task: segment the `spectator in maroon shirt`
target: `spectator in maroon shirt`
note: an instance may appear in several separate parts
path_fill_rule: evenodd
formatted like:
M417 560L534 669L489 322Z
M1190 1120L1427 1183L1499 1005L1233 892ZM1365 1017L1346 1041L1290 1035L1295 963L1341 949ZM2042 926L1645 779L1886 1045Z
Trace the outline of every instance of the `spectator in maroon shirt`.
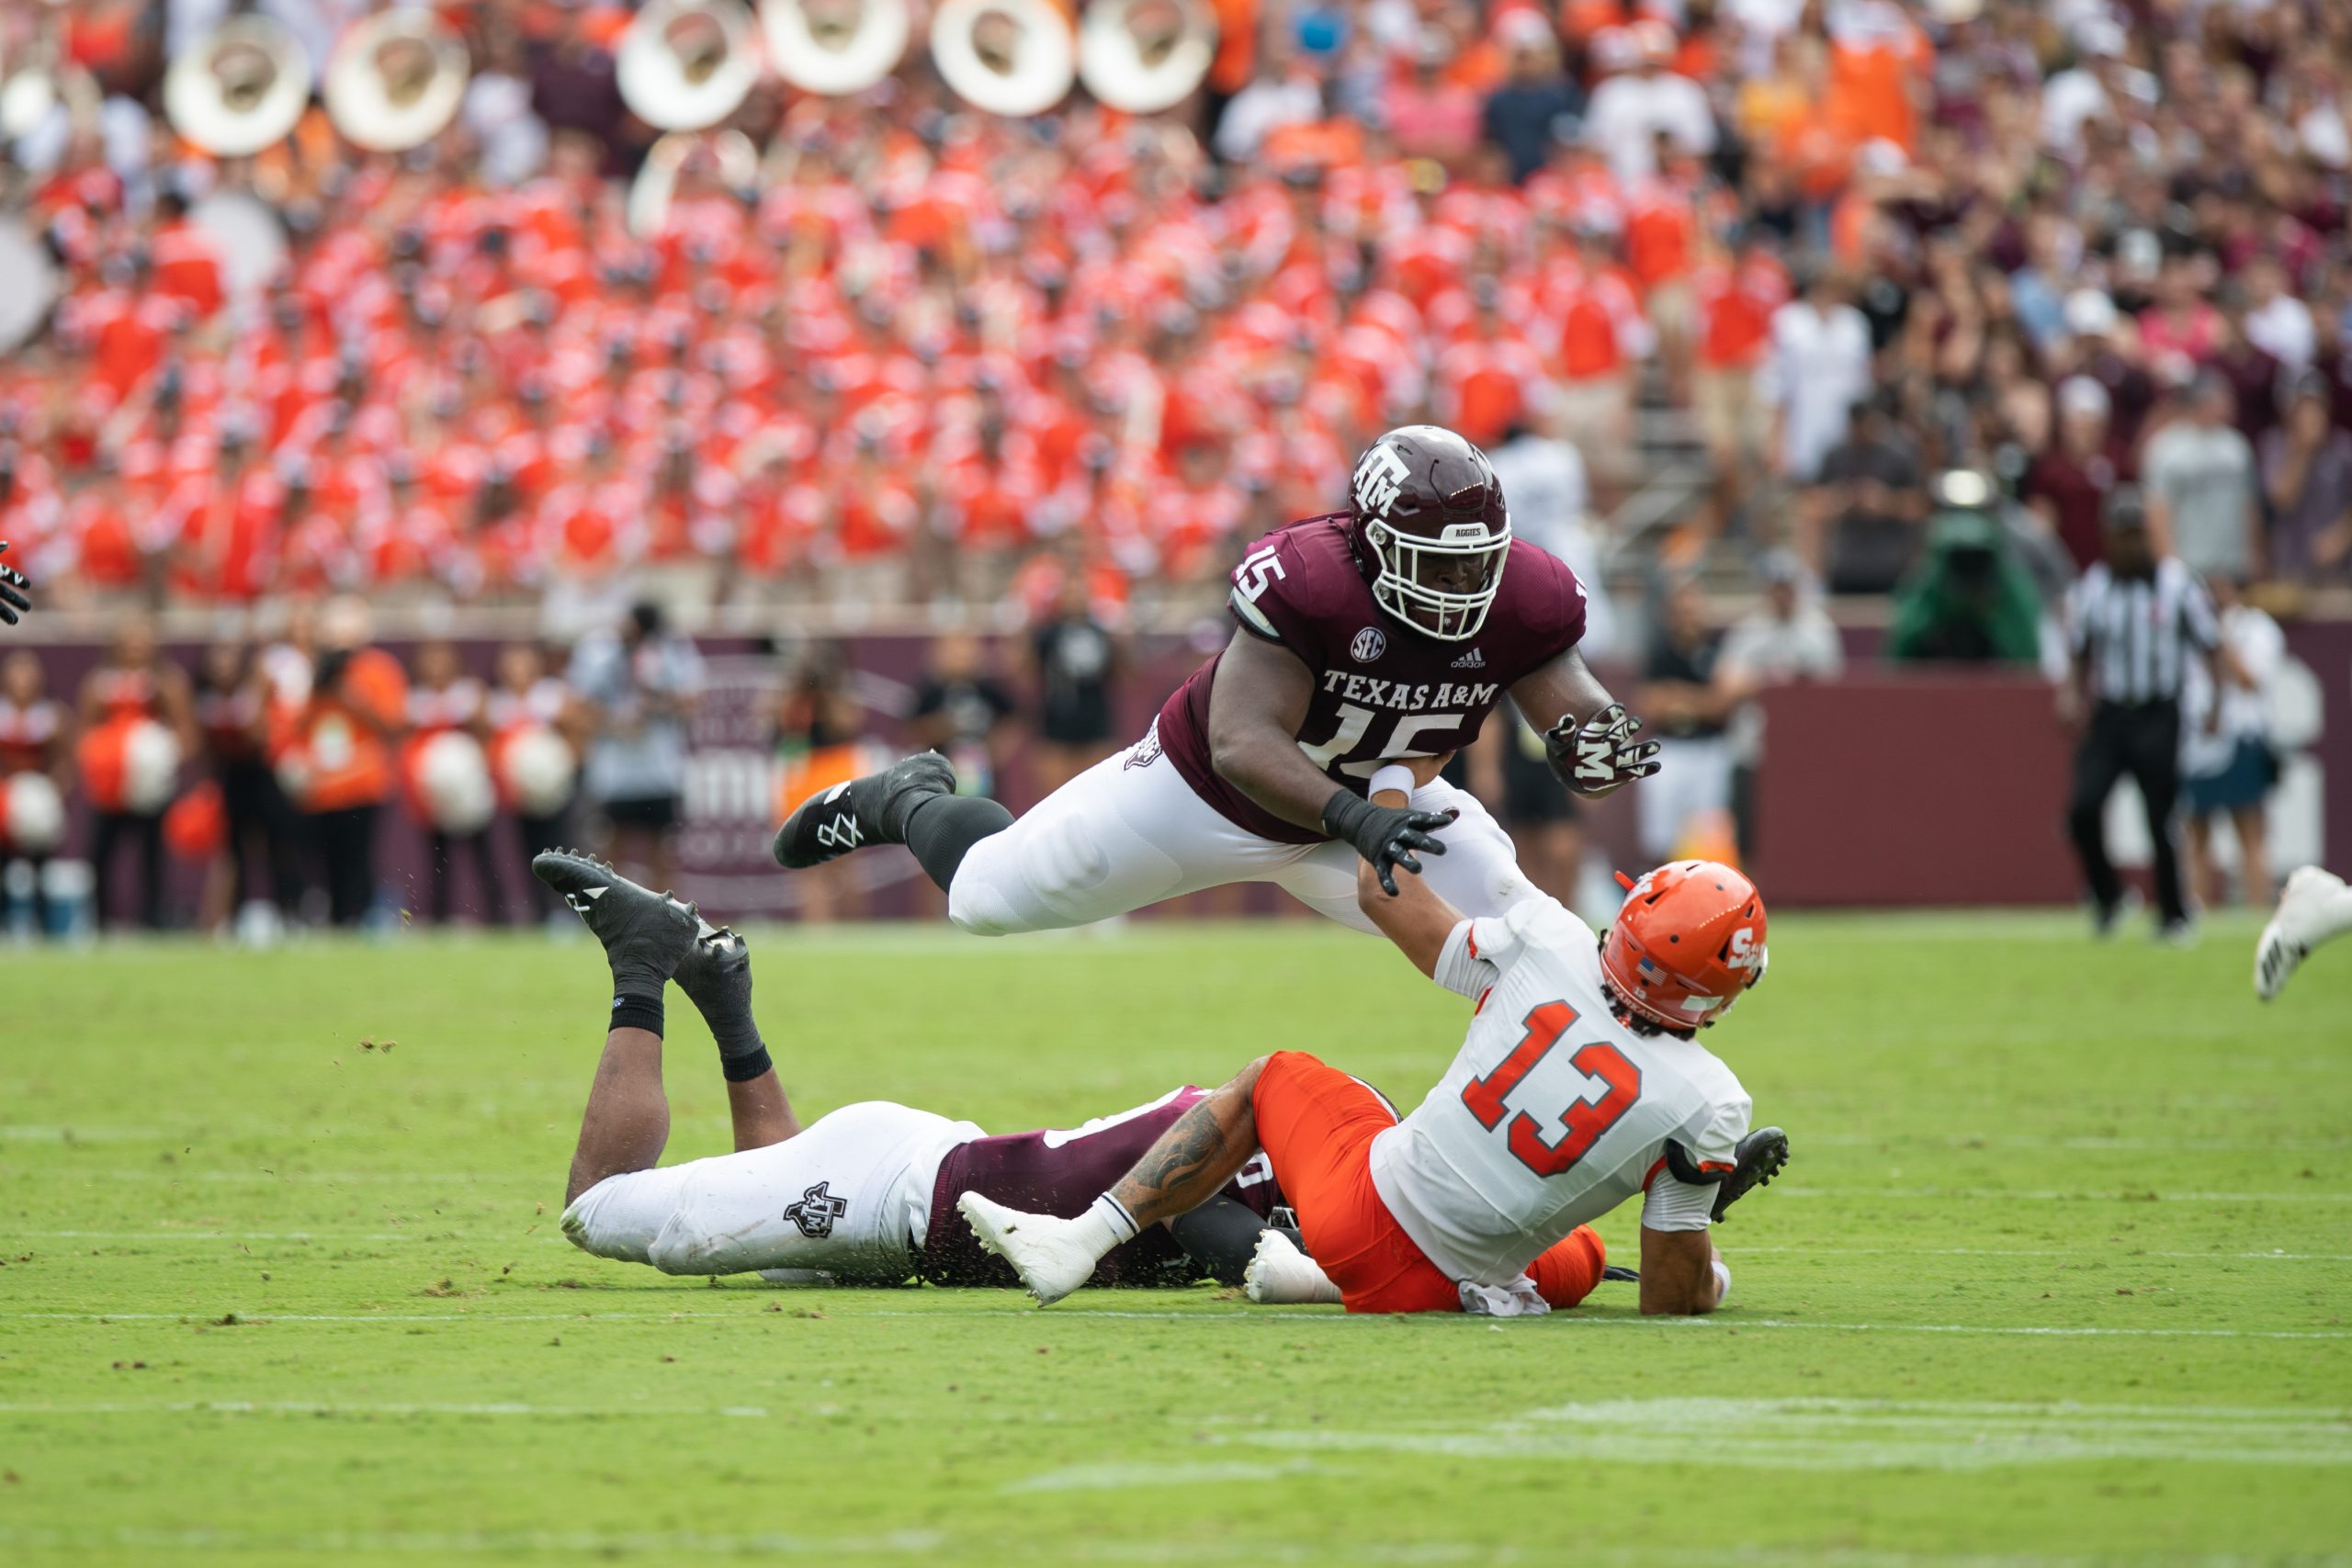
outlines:
M2063 363L2098 384L2109 396L2109 420L2114 439L2128 448L2137 443L2144 419L2155 400L2154 382L2138 357L2125 354L2119 333L2119 313L2111 298L2098 289L2082 288L2067 297L2065 316L2071 340Z
M2266 435L2278 428L2281 419L2281 392L2288 373L2279 359L2250 340L2245 333L2245 300L2234 287L2225 286L2222 291L2223 324L2221 343L2209 367L2227 381L2233 393L2233 422L2251 445L2258 448Z
M2352 558L2352 434L2331 423L2330 388L2324 378L2309 374L2298 383L2282 427L2271 432L2258 449L2262 481L2271 508L2270 566L2283 579L2309 581L2343 576Z
M2111 402L2107 389L2089 377L2077 374L2062 383L2057 393L2058 417L2056 438L2029 467L2022 487L2023 500L2048 522L2080 570L2103 558L2102 515L2108 494L2131 479L2130 451L2117 441L2111 429Z

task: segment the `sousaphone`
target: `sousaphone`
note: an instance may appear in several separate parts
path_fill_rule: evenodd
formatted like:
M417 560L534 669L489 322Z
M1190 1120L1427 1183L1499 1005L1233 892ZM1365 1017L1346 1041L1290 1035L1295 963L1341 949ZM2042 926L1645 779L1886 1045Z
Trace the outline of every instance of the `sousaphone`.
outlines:
M668 131L695 131L718 124L740 107L756 82L760 64L752 17L740 0L650 0L623 33L616 51L616 81L628 108L652 127Z
M300 121L311 94L313 73L306 54L289 28L259 13L231 17L204 35L171 64L163 85L164 107L172 124L189 142L220 157L244 157L259 152L287 137Z
M49 116L59 97L55 68L56 51L54 36L43 36L33 41L30 47L8 51L6 37L0 37L0 140L12 141L31 132Z
M1130 114L1149 115L1171 108L1191 96L1205 78L1216 52L1218 31L1216 17L1204 0L1092 0L1083 14L1078 38L1078 73L1091 94L1106 106Z
M770 61L782 79L804 92L822 96L846 96L863 92L888 75L903 58L911 32L911 16L908 0L762 0L760 15Z
M50 249L15 213L0 213L0 355L12 353L41 327L59 295L62 280Z
M729 130L711 134L673 130L654 141L629 189L625 214L629 231L640 239L650 239L663 228L681 175L692 165L712 175L730 189L744 193L755 188L760 174L759 156L749 137L740 130Z
M428 8L402 7L368 17L345 29L325 71L322 94L328 114L342 135L357 147L379 152L399 152L429 141L453 122L462 105L470 72L468 51L459 35Z
M950 88L977 109L1011 118L1025 118L1048 111L1066 96L1076 77L1076 46L1069 22L1052 0L943 0L934 14L929 39L935 66Z

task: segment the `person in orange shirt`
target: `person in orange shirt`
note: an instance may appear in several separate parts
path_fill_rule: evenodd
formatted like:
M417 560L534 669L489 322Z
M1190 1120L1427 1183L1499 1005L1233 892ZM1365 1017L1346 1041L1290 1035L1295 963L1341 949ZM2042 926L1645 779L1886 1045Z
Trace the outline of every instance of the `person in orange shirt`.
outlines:
M1541 355L1503 317L1503 290L1496 277L1482 276L1471 279L1469 290L1475 313L1461 333L1439 355L1434 377L1435 406L1441 418L1476 446L1488 448L1498 444L1510 427L1524 421L1532 389L1541 386L1544 370Z
M110 874L125 838L138 845L140 881L139 923L156 931L164 927L163 817L178 756L186 754L193 739L192 692L185 671L160 650L152 622L137 617L123 624L104 659L83 681L78 705L77 770L95 813L91 853L95 913L102 931L117 909L110 894ZM133 766L133 734L159 724L170 735L169 770Z
M1736 252L1711 237L1693 279L1697 330L1693 404L1714 478L1708 532L1714 532L1746 491L1748 479L1761 470L1770 423L1768 412L1755 393L1754 374L1770 340L1772 314L1790 296L1789 277L1760 231L1749 231L1737 240Z
M1919 109L1935 53L1924 32L1891 0L1865 0L1838 9L1830 30L1826 105L1829 120L1856 146L1874 141L1889 141L1907 154L1916 151Z
M331 919L336 926L356 926L367 917L377 893L376 849L379 813L395 783L394 750L406 725L407 678L393 656L370 645L370 615L363 600L344 596L326 604L320 621L322 648L308 698L295 720L293 749L280 774L292 773L297 805L307 818L326 876Z
M219 249L204 231L187 220L188 205L183 191L167 180L154 199L156 227L149 243L153 296L180 302L198 321L207 321L220 309L225 299Z
M1628 477L1634 364L1649 351L1651 336L1628 278L1611 254L1610 231L1589 220L1574 224L1574 259L1555 263L1555 276L1544 284L1552 312L1560 323L1556 359L1561 379L1553 390L1549 421L1554 434L1575 444L1587 461L1604 511Z
M1702 177L1696 159L1680 151L1668 133L1657 136L1657 173L1632 182L1626 193L1625 249L1628 270L1643 294L1646 317L1657 333L1657 350L1670 401L1680 407L1690 404L1695 327L1690 276L1694 256L1697 206Z

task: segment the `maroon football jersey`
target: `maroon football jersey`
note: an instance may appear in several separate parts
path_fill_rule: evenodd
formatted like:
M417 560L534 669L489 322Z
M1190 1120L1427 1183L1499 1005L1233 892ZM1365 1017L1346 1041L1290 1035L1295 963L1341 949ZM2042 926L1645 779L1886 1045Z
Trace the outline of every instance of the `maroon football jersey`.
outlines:
M934 1186L928 1232L919 1271L924 1280L938 1285L1017 1287L1020 1281L1011 1266L981 1247L956 1203L967 1190L1021 1211L1072 1219L1118 1182L1167 1129L1209 1091L1190 1085L1147 1105L1069 1130L1035 1132L978 1139L952 1149L942 1162ZM1154 1225L1103 1257L1090 1282L1096 1286L1182 1284L1205 1278L1162 1225ZM1283 1202L1262 1152L1252 1159L1222 1191L1265 1217Z
M1459 642L1433 638L1379 607L1355 556L1348 517L1340 514L1295 523L1259 542L1236 570L1227 604L1242 630L1283 647L1307 665L1316 682L1309 710L1296 738L1303 750L1337 783L1361 793L1383 761L1453 752L1475 741L1488 713L1512 683L1553 660L1581 640L1586 622L1585 591L1566 564L1524 540L1512 542L1487 621L1477 636ZM1275 842L1315 843L1324 836L1275 817L1215 773L1207 739L1214 657L1164 704L1156 722L1160 747L1195 792L1236 825Z

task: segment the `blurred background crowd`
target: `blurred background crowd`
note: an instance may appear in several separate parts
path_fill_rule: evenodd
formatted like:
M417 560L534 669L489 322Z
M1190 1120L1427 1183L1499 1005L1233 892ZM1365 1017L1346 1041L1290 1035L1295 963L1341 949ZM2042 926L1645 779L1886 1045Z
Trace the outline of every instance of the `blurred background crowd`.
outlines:
M2257 645L2352 574L2352 8L2321 0L1198 0L1216 41L1200 86L1168 113L1125 114L1080 87L1041 114L984 113L942 78L921 38L881 82L845 96L798 91L763 67L717 134L665 138L624 92L630 6L516 0L433 6L470 62L453 122L412 150L368 152L317 102L253 156L209 152L165 111L164 72L237 10L277 18L322 78L346 29L387 7L347 0L0 0L0 528L83 649L17 652L0 673L0 770L45 777L88 815L80 858L157 865L173 810L211 871L198 902L101 891L102 917L217 923L249 907L449 913L448 866L470 859L478 915L535 915L518 857L579 813L657 868L680 830L705 641L763 661L741 747L776 750L788 786L813 787L866 747L960 746L981 784L1024 800L1120 741L1170 675L1127 649L1212 620L1240 547L1283 522L1339 507L1354 453L1394 423L1447 423L1493 452L1521 532L1575 564L1596 597L1592 642L1679 758L1639 795L1644 852L1741 841L1762 741L1758 690L1838 675L1849 655L2062 670L2066 590L2101 554L2109 497L2137 486L2157 546L2213 584ZM1576 837L1512 735L1465 765L1560 884L1576 877ZM403 798L432 840L423 891L378 893L374 819ZM876 685L844 633L919 634L922 664ZM811 894L809 914L857 902L844 886ZM2272 722L2257 693L2231 723Z

